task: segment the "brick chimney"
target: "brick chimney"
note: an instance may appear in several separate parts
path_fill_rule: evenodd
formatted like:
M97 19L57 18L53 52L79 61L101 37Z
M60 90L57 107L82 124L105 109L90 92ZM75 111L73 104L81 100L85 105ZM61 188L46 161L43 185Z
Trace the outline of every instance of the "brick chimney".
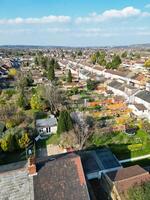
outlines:
M35 156L30 156L28 159L28 170L29 176L32 176L37 175L36 168L36 161Z

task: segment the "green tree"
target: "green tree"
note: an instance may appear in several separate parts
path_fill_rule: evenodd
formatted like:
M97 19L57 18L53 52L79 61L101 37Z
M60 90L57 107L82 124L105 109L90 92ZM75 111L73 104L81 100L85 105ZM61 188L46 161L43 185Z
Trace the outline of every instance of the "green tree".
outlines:
M36 56L34 62L36 66L39 66L40 62L39 64L39 57Z
M18 73L18 78L17 76L18 81L17 79L17 85L19 89L24 90L25 87L29 87L32 86L32 85L34 81L32 77L32 75L33 74L29 73L25 75L21 73Z
M127 55L127 51L124 51L121 56L122 58L126 58L128 54Z
M100 65L105 66L106 64L106 60L105 59L106 55L105 51L98 51L92 55L91 58L92 63L94 64L98 63Z
M56 69L60 69L60 66L58 62L56 61L55 60L54 68Z
M53 65L49 65L47 74L47 78L52 81L55 79L55 75L54 66Z
M91 57L91 60L92 64L96 64L97 60L97 58L95 54L94 53Z
M76 54L73 52L72 51L71 56L74 60L76 58Z
M49 62L49 65L54 66L55 64L55 59L53 58L51 58Z
M61 59L63 60L65 57L64 53L61 54Z
M64 110L60 112L60 115L58 121L58 126L57 133L60 134L66 132L67 132L72 129L73 129L73 127L72 120L68 111L66 110Z
M26 77L27 81L27 87L33 86L32 85L34 81L32 77L32 74L30 73L28 73Z
M114 55L112 61L107 63L106 67L109 69L117 69L120 65L122 62L122 61L119 55Z
M92 90L96 89L97 83L95 81L88 79L87 82L87 88L88 90Z
M68 72L67 82L70 83L72 82L72 74L70 68Z
M15 143L14 136L12 132L5 133L5 136L2 138L1 143L1 147L3 151L8 152L13 152L15 149Z
M82 56L82 51L80 49L77 54L78 56Z
M16 120L12 118L11 119L7 119L6 122L6 128L9 129L16 126L17 124Z
M150 68L150 59L146 61L145 60L144 66L148 68Z
M29 104L28 100L24 92L22 91L21 91L17 102L18 106L24 109L28 109L26 108L30 105Z
M119 67L122 62L120 56L118 55L114 55L112 62L112 68L115 69Z
M21 149L25 149L27 146L30 140L28 134L29 133L23 133L21 137L18 141L18 144Z
M47 68L48 64L48 57L46 57L42 56L40 60L41 65L45 70Z
M30 105L32 109L42 110L43 108L41 97L37 94L35 94L31 97L30 104Z
M136 185L133 187L129 189L128 194L128 200L149 200L150 198L150 191L149 193L150 189L150 182L146 182L140 185L141 186Z

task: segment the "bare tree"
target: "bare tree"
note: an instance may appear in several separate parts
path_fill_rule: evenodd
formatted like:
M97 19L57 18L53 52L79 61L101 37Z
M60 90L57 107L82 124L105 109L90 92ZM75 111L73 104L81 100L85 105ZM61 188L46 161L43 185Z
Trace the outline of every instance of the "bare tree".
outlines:
M3 120L1 121L6 120L12 117L14 114L15 112L16 114L17 110L16 106L12 105L4 105L4 106L0 108L0 120Z
M60 145L66 148L71 148L69 147L77 148L78 144L77 138L74 131L73 130L69 130L71 131L61 134L60 139Z
M92 134L92 126L91 128L90 124L88 124L87 116L83 116L85 115L82 113L77 113L75 112L71 114L72 118L74 122L74 128L75 134L77 138L79 146L80 151L82 149L83 149L87 141Z
M62 90L59 89L55 86L51 84L47 84L49 85L45 85L43 88L43 96L48 102L51 113L57 116L58 116L59 112L63 106L65 101L65 97L62 91Z

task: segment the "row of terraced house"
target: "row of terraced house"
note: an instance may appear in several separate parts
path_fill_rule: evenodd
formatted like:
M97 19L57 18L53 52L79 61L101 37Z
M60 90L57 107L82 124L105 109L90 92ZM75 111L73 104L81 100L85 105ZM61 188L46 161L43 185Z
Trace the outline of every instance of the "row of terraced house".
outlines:
M81 79L87 80L88 79L97 79L95 80L105 79L105 82L108 90L113 92L115 96L116 95L119 96L123 96L125 100L129 107L136 116L150 120L150 80L149 73L144 70L143 69L143 73L141 72L132 71L126 68L122 68L121 70L117 70L105 69L103 67L95 65L85 64L82 62L69 61L65 60L66 61L61 61L59 62L62 67L66 67L68 68Z

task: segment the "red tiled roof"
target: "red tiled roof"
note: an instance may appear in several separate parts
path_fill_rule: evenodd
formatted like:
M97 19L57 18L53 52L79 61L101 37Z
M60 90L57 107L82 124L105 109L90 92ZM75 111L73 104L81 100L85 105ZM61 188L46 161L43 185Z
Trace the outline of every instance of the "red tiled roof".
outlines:
M128 179L132 177L139 176L148 172L139 166L137 165L136 165L134 166L133 166L125 168L120 169L117 171L115 171L107 173L107 174L112 181L114 182L123 180Z

